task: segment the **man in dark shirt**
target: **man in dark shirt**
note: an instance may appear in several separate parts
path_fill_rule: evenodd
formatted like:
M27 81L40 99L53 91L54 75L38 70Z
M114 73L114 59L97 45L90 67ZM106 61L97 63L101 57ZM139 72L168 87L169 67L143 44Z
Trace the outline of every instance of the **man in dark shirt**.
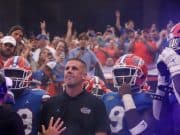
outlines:
M63 135L107 135L108 129L108 120L106 111L105 106L102 101L93 95L90 94L85 91L82 87L87 74L87 69L86 65L83 61L76 58L75 58L68 60L68 61L65 68L64 79L66 86L64 93L61 95L56 97L52 97L43 107L42 110L41 124L45 125L46 129L48 130L49 128L48 123L52 116L56 120L55 124L56 123L59 117L64 121L64 125L66 126L66 130L63 133ZM43 133L43 134L48 135L48 134Z

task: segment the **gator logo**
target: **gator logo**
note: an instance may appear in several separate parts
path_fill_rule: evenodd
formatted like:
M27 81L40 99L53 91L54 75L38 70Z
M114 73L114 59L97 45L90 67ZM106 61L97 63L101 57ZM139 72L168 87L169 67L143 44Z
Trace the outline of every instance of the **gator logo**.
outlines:
M80 109L81 113L86 114L90 114L91 113L91 109L90 109L86 107L83 107Z

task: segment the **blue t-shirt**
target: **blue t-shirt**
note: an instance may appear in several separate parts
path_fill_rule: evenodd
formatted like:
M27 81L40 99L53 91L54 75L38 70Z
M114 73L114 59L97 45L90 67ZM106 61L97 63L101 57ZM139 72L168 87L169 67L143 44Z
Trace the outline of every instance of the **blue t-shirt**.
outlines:
M93 70L96 64L100 62L99 61L94 53L95 52L93 52L90 50L86 48L85 48L84 52L79 58L85 62L87 64L88 72L93 72ZM77 57L78 54L81 49L80 48L76 48L74 49L69 52L69 58L73 58ZM90 74L95 74L93 73L92 73Z
M108 115L109 120L110 124L111 131L111 135L131 135L130 131L129 133L129 127L128 129L127 125L124 115L125 117L125 112L123 102L118 92L113 92L106 94L103 97L102 95L102 100L104 101ZM151 108L152 106L152 100L149 95L148 95L144 93L135 93L132 95L137 109L140 114L141 114L147 109Z

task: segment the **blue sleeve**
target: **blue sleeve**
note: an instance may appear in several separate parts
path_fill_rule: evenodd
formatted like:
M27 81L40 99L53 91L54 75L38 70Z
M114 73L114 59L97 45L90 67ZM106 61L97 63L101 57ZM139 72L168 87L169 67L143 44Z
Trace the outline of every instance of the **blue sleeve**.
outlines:
M152 107L152 99L149 94L144 93L140 93L142 94L139 94L134 97L135 99L135 103L137 107L137 108L140 112L140 109L142 111Z

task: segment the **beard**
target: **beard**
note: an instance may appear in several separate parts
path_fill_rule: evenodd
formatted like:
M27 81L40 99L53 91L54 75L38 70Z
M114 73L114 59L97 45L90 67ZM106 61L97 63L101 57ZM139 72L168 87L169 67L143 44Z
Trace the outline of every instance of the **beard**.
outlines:
M12 55L11 51L1 51L1 55L6 58L10 58Z

